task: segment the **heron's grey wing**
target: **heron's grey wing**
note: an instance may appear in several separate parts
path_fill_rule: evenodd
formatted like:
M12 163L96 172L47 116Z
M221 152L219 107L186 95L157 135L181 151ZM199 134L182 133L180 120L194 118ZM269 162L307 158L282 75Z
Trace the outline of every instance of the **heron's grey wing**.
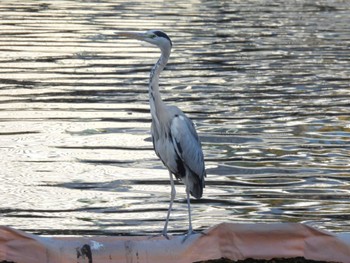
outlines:
M174 146L177 153L187 167L189 167L191 171L198 175L202 180L205 175L205 169L203 153L201 148L201 144L198 137L197 133L191 120L183 115L175 115L171 123L171 134Z

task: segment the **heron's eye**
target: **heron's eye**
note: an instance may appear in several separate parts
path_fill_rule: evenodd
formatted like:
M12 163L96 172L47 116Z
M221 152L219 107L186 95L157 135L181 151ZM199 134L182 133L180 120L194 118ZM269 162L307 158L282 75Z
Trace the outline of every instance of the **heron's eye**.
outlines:
M154 34L152 34L148 36L152 39L156 38L156 35Z

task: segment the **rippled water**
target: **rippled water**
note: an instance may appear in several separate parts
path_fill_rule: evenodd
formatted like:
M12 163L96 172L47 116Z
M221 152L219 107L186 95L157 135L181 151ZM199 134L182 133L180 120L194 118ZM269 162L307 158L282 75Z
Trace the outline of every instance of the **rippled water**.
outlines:
M198 230L223 222L301 222L335 231L350 231L350 91L350 1L145 1L141 2L105 0L101 1L15 1L5 0L0 2L0 106L1 212L0 223L39 234L140 234L159 233L162 229L170 193L168 174L153 152L150 137L150 117L147 92L148 72L159 55L158 50L136 41L116 38L114 32L163 29L171 36L174 44L173 53L166 71L162 74L161 85L164 100L183 109L195 122L203 144L208 176L203 199L193 201L193 225ZM187 212L183 185L179 185L170 224L171 233L183 233L187 228Z

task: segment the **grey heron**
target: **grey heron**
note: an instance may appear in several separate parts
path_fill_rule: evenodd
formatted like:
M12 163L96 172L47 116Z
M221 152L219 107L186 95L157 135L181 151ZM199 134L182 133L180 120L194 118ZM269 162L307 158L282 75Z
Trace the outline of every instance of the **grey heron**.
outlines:
M190 194L197 199L202 198L203 190L205 186L204 178L206 174L203 154L200 141L193 123L178 107L166 105L162 100L159 90L159 77L167 63L171 52L172 42L166 33L158 30L150 30L145 33L117 33L118 35L139 40L145 41L160 48L161 52L161 56L153 67L150 73L149 84L148 88L150 109L152 119L151 130L153 145L156 154L167 168L169 172L171 187L171 193L170 202L165 223L162 234L168 239L167 230L169 219L176 193L173 176L178 180L182 181L185 185L187 197L188 214L189 224L187 236L193 233L191 217L190 198Z

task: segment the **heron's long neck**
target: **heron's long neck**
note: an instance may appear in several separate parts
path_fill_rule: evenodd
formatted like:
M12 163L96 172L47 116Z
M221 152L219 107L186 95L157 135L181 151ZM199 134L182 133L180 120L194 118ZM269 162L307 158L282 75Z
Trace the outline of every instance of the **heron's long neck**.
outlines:
M150 106L152 117L157 116L157 112L161 112L162 111L162 107L164 107L159 90L159 78L160 74L165 67L169 58L170 54L170 50L161 50L161 56L157 62L153 67L150 74L149 85L149 96Z

